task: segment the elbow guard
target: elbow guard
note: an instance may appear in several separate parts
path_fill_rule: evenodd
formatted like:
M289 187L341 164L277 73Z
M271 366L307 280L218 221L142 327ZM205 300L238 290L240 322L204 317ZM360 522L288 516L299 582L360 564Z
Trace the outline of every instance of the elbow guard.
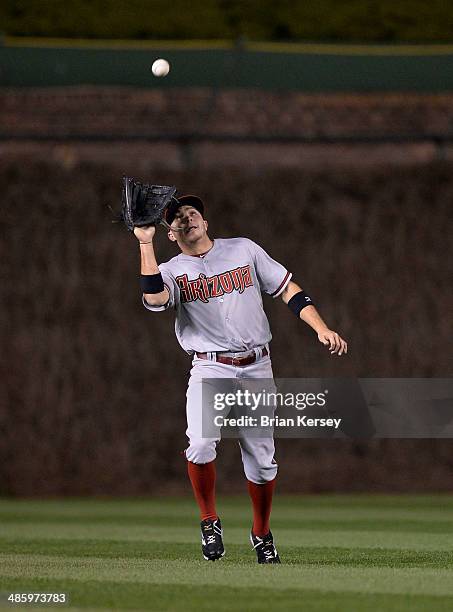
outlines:
M314 305L312 299L302 290L297 293L289 300L287 305L294 314L298 317L303 308L310 305Z

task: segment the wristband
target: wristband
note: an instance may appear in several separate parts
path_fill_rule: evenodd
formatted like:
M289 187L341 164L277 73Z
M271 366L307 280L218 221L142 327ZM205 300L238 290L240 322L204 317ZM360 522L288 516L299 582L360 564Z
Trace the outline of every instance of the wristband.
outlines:
M289 300L287 305L294 314L298 317L303 308L310 305L314 305L312 299L302 290L297 293Z
M161 293L165 289L162 276L160 272L159 273L150 275L141 275L140 280L140 285L143 293L148 294L154 294Z

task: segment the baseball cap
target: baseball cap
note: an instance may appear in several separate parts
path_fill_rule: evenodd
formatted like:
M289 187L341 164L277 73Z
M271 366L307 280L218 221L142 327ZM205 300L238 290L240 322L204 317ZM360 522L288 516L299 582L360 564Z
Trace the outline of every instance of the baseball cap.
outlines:
M197 196L187 194L189 195L183 195L177 198L173 198L166 210L165 219L170 225L173 221L179 208L184 205L191 206L200 212L203 217L204 211L204 205L201 199Z

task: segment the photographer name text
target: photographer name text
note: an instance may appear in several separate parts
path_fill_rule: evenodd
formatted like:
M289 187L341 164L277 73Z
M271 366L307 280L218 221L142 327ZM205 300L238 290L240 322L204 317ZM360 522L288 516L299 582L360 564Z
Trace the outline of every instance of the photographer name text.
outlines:
M236 418L232 418L220 415L217 415L214 419L215 427L286 427L331 428L338 429L342 420L341 418L311 418L304 415L298 415L296 418L290 417L285 418L277 416L270 417L266 415L260 415L259 417L245 416L241 416Z

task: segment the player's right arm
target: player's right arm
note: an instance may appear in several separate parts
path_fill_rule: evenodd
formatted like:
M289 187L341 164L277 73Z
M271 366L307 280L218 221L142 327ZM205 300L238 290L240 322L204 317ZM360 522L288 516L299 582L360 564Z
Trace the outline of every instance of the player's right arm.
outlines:
M153 240L155 234L156 228L155 226L148 226L150 227L134 228L134 233L140 243L141 263L141 275L153 275L160 274L154 251ZM165 287L163 291L159 293L144 293L143 295L146 302L152 306L164 306L169 301L170 297L168 289Z

